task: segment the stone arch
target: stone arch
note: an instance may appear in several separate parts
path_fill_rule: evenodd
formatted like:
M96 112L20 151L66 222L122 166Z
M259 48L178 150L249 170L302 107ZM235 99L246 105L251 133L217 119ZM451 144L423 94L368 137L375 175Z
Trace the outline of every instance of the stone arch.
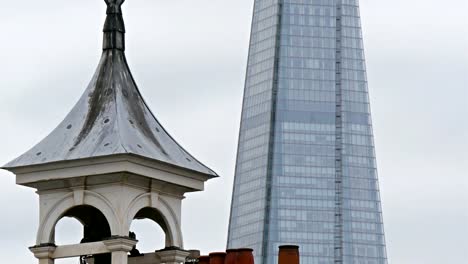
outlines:
M54 243L54 230L57 223L69 210L77 206L86 205L93 207L100 211L106 219L112 235L119 234L120 228L120 222L116 214L116 212L109 201L101 195L91 191L84 191L82 202L76 203L73 192L71 192L65 195L54 204L48 211L45 216L41 221L37 236L37 245L41 244Z
M127 217L126 232L129 232L132 221L137 218L143 219L146 218L154 221L162 228L166 235L166 247L176 246L175 247L183 248L183 240L179 220L169 204L162 197L158 197L157 204L152 199L152 194L147 193L139 196L133 200L128 209Z
M103 214L96 208L92 206L86 205L78 205L73 207L66 212L63 217L71 217L79 221L83 226L83 231L84 231L82 239L80 243L94 242L101 241L112 236L109 224L107 220Z

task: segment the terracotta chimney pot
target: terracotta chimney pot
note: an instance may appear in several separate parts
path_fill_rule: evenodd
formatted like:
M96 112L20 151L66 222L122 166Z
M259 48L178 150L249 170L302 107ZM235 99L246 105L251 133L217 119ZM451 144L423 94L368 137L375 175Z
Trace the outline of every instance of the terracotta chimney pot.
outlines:
M210 257L208 256L201 256L197 259L199 260L198 264L210 264Z
M291 245L282 245L284 246L279 246L279 251L278 264L299 264L299 246Z
M226 251L227 253L224 264L236 264L238 253L238 249L227 249Z
M235 264L254 264L253 249L249 248L240 248L242 249L238 249L237 259L237 263Z
M210 260L209 264L224 264L225 260L226 254L225 252L214 252L209 254Z

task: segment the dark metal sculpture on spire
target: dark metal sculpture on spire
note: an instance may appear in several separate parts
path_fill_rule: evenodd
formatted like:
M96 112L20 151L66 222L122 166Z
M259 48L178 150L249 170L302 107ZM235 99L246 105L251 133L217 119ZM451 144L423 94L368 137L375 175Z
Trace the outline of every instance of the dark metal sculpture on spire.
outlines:
M121 7L125 0L105 0L107 5L107 9L106 13L107 15L103 31L104 33L103 49L116 49L125 50L125 26L122 14L122 10Z

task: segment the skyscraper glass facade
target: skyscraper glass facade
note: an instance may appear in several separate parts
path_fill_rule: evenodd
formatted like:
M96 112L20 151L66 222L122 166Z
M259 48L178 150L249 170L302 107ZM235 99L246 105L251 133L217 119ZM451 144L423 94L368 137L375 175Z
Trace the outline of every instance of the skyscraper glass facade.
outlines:
M301 248L301 264L386 264L387 262L368 95L358 0L255 0L253 20L242 115L228 239L228 248L249 247L255 249L255 259L258 264L277 264L277 247L282 244L298 244Z

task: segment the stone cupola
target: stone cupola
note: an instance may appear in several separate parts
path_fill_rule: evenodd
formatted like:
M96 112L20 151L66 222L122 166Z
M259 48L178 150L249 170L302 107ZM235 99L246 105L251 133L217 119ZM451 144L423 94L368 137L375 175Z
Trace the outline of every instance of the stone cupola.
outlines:
M121 7L125 0L105 0L107 7L107 16L104 28L103 50L101 59L93 78L84 93L68 115L48 136L24 154L2 167L16 174L17 184L37 189L40 202L39 227L36 246L30 248L41 264L53 263L54 259L89 255L93 255L95 264L127 264L127 254L137 242L128 236L132 219L148 218L157 222L166 233L166 248L172 249L163 253L166 263L177 263L185 254L181 231L181 203L185 193L204 190L204 181L217 177L216 173L193 157L173 139L157 120L142 97L128 66L125 55L125 29ZM84 235L81 245L54 245L55 225L62 217L76 217L84 226Z

